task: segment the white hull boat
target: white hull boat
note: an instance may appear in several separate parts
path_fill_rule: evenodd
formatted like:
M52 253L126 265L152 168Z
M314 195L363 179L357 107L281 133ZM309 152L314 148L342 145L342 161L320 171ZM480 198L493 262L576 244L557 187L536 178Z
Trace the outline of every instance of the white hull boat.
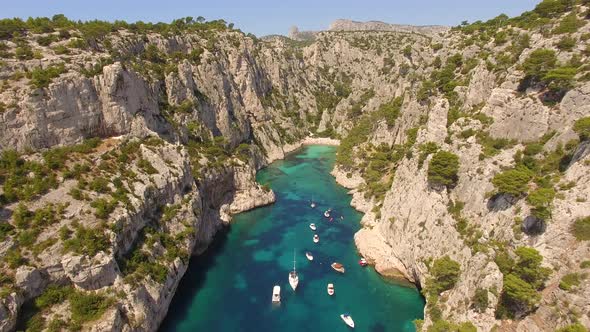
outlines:
M343 265L341 263L335 262L331 264L331 267L336 271L341 273L345 273L345 269Z
M330 216L330 210L328 210L324 212L324 217L329 218Z
M311 252L306 252L306 256L309 261L313 261L314 258Z
M350 315L348 314L341 314L340 316L341 318L349 327L354 328L355 326L354 322Z
M299 279L298 280L298 275L296 271L296 268L295 263L296 265L295 256L295 250L294 252L294 259L293 263L294 263L293 269L294 270L289 273L289 283L292 289L295 291L298 285Z
M311 230L315 231L317 228L315 224L313 223L312 222L309 226Z
M275 303L280 303L281 299L280 298L280 286L276 285L273 287L272 302Z
M334 285L331 283L330 282L327 286L327 292L330 296L334 295L335 291L334 289Z
M313 238L313 242L315 243L319 243L319 239L320 240L318 235L316 233Z

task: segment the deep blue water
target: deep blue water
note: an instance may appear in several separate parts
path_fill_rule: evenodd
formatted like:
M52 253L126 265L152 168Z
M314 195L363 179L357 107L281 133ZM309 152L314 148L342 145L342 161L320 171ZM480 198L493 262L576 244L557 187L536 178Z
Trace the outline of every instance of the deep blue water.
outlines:
M160 331L319 331L345 331L349 329L341 320L339 314L349 312L356 323L355 331L415 331L412 321L423 317L424 301L417 290L383 280L371 267L363 268L357 264L359 258L354 245L353 235L360 227L359 222L362 215L350 207L350 198L346 189L338 185L330 174L335 158L335 148L327 146L308 146L260 171L257 176L259 182L270 185L277 195L277 202L273 205L237 215L228 231L219 235L205 254L192 259L187 273L181 282ZM292 266L295 249L300 282L296 292L289 287L288 274ZM271 305L272 287L280 284L282 300L280 305ZM331 270L330 264L335 261L343 263L347 269L344 275ZM316 224L321 243L314 244L312 239L314 232L308 227L311 222ZM327 208L332 208L335 222L329 222L321 215ZM326 285L331 282L335 284L335 295L331 297L326 293ZM315 261L309 262L305 257L306 250L313 253ZM308 202L312 199L318 203L314 210Z

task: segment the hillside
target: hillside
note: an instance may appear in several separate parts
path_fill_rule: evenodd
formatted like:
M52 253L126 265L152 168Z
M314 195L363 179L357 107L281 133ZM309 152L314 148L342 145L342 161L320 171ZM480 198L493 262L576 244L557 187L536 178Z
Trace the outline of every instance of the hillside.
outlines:
M216 232L230 222L232 214L275 201L273 192L254 181L255 171L295 149L309 135L340 139L334 177L351 191L355 208L364 212L363 229L354 236L358 249L382 275L408 279L421 289L427 301L425 320L415 323L426 331L550 331L590 327L590 232L590 88L589 1L545 0L531 11L511 19L503 15L486 22L475 22L432 35L394 31L324 31L305 43L277 36L264 42L223 22L186 18L168 24L76 22L61 17L0 21L0 332L22 329L156 330L187 267L189 256L205 250Z

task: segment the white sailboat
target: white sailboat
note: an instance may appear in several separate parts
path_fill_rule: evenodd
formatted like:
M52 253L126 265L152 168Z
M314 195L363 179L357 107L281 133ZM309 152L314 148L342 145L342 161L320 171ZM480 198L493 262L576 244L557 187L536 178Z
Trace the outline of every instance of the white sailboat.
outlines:
M316 223L311 223L309 226L311 230L315 231L317 228L315 224Z
M299 279L298 280L298 275L296 271L295 251L294 249L294 259L293 264L294 262L293 269L294 270L289 273L289 283L292 289L295 291L298 285Z
M306 252L306 256L309 261L313 261L314 258L312 253L310 252Z

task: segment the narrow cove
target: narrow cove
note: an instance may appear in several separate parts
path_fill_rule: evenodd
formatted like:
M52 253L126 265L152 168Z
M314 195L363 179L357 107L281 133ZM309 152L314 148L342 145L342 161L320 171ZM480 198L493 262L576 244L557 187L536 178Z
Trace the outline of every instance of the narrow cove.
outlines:
M302 331L307 328L315 331L348 330L338 315L347 312L355 319L356 331L415 331L413 320L423 318L424 301L417 290L383 280L372 268L359 266L353 235L360 227L361 214L350 207L350 198L346 189L338 185L330 174L335 158L335 147L316 145L305 147L260 171L257 176L259 182L270 186L277 194L277 202L273 205L236 215L229 231L220 234L205 254L192 259L189 269L180 284L160 331ZM289 287L288 274L292 267L295 249L300 283L295 293ZM273 285L281 285L281 304L277 306L270 304ZM347 272L341 275L331 269L330 264L335 261L343 263ZM314 232L308 227L310 223L316 223L320 242L316 244L312 240ZM334 211L334 222L329 222L322 214L328 207ZM328 283L334 283L335 295L330 297L325 290ZM305 257L305 251L313 252L314 260L310 262ZM311 198L318 204L314 209L309 206Z

